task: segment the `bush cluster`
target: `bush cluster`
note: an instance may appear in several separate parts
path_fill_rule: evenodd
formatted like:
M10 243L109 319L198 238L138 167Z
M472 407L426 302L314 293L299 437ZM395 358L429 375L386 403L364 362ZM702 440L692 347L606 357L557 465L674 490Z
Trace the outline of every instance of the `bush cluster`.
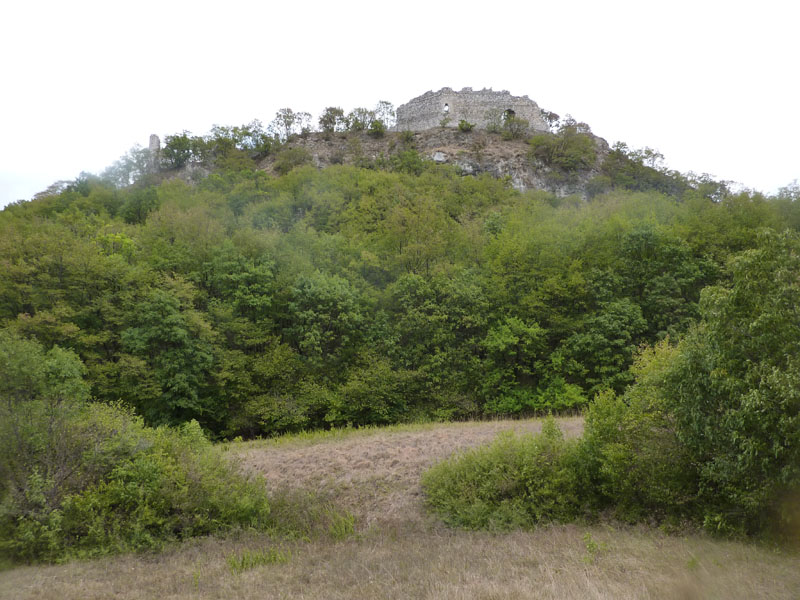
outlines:
M581 477L579 446L574 440L565 440L554 419L545 420L540 436L505 434L488 446L470 450L436 465L424 474L422 483L429 502L443 517L447 523L468 528L508 529L514 527L530 528L543 521L566 521L576 518L583 511L581 493L584 486Z
M474 123L471 123L464 119L460 119L458 125L458 130L464 133L469 133L474 129L475 125Z
M800 491L800 382L797 357L800 350L800 236L764 232L758 248L744 252L730 263L730 286L712 286L703 291L700 322L675 346L667 339L640 353L632 369L636 382L621 395L608 390L597 395L587 412L584 437L577 441L565 441L549 421L540 437L502 438L489 447L474 450L433 467L422 479L430 503L448 522L467 527L530 526L540 521L568 521L583 513L609 512L626 521L694 522L713 532L734 535L776 535L796 540L800 531L795 501Z
M39 344L0 331L0 370L2 374L0 416L0 554L17 561L54 561L121 551L157 548L168 541L239 527L266 528L269 524L269 506L264 485L238 476L206 438L195 420L176 428L150 429L141 420L120 407L86 402L87 388L81 378L83 367L74 353L56 347L45 353Z
M533 136L529 141L530 146L529 157L534 160L540 161L555 171L553 176L559 176L564 179L569 179L577 172L591 168L597 160L597 154L592 137L587 133L583 133L574 125L569 125L561 128L556 134L544 133Z

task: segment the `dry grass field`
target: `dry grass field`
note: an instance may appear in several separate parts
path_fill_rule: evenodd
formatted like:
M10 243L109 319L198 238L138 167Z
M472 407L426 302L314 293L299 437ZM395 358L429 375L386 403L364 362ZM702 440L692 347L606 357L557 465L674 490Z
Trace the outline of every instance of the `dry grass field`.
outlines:
M349 519L331 534L296 540L252 534L190 541L158 554L123 556L51 566L20 567L0 572L0 598L23 599L156 598L160 600L198 598L275 599L518 599L707 599L800 598L800 556L752 544L716 540L700 535L667 535L656 529L603 525L554 525L531 532L477 533L447 529L425 512L418 477L427 466L457 450L489 441L501 430L537 431L539 420L415 426L356 431L343 435L314 435L228 445L228 453L243 469L263 473L275 492L315 498L314 502L331 503L354 519L354 533L350 533ZM270 557L251 568L231 569L231 559L258 555ZM580 418L561 419L560 424L569 436L581 431Z

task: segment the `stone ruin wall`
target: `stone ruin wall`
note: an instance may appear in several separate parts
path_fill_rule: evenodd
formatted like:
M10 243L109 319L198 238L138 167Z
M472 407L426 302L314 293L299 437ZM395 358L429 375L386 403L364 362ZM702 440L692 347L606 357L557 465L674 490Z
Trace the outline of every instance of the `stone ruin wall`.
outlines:
M399 131L423 131L441 126L442 118L449 117L449 127L457 127L460 120L463 119L484 130L488 124L487 114L493 111L502 114L509 110L513 111L515 117L528 120L530 129L536 131L549 131L548 126L538 105L526 96L519 97L513 96L507 91L494 91L490 89L474 91L470 88L464 88L460 91L455 91L450 88L444 88L436 92L430 91L398 107L396 112L397 120L394 130Z

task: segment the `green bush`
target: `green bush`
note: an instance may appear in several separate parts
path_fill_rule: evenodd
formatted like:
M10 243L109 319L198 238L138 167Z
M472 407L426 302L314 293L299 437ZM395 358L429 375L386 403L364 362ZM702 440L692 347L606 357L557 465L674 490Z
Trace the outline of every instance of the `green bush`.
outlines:
M381 121L376 119L372 121L369 127L367 132L371 137L376 138L380 138L384 136L386 131L386 125Z
M293 169L311 162L311 156L304 148L297 147L293 148L286 148L282 150L277 154L273 167L278 174L283 175L287 174Z
M67 498L62 507L62 529L64 537L72 542L67 549L75 555L101 554L111 550L134 550L160 547L164 541L208 534L236 526L248 528L264 529L270 524L267 498L262 484L244 479L237 475L205 438L197 422L193 421L176 430L163 428L143 432L139 445L151 443L150 447L121 462L100 482L80 494Z
M631 190L653 190L672 195L679 196L689 189L689 182L686 177L675 171L671 171L657 166L658 158L662 156L648 148L641 150L632 150L624 143L618 142L609 151L600 167L602 174L597 183L601 183L606 189L615 188L623 188Z
M617 517L629 521L645 519L691 518L695 503L696 478L686 450L680 443L672 420L666 411L661 378L674 359L676 349L666 341L639 355L632 369L637 379L636 385L631 387L624 396L619 396L608 390L597 395L587 412L584 436L581 443L591 472L595 501L602 507L612 508Z
M329 422L338 426L349 424L353 425L386 424L400 422L408 411L408 398L407 389L411 382L411 374L404 370L395 370L387 360L377 356L367 356L368 362L358 368L351 370L347 379L332 396L330 409L325 418Z
M130 550L156 548L168 541L238 527L269 527L269 507L264 486L260 482L247 480L234 472L205 437L195 420L178 428L145 428L141 419L116 406L87 403L81 363L74 354L56 347L46 353L37 343L21 339L0 331L0 490L0 554L15 561L52 561Z
M755 535L774 532L781 536L798 532L797 512L790 503L800 489L800 384L798 308L800 304L800 238L795 234L762 233L759 248L740 253L730 264L731 285L705 287L701 301L702 323L694 326L675 348L664 341L639 356L633 368L636 381L620 399L611 394L600 395L588 412L584 445L592 458L597 490L605 503L615 507L619 515L635 519L658 515L690 518L716 533Z
M545 133L533 136L529 142L531 148L529 154L531 159L540 161L565 176L569 176L581 170L589 169L595 164L597 155L592 137L587 133L580 132L576 125L566 125L561 127L557 134Z
M581 515L583 508L582 459L577 441L565 440L554 419L550 418L544 423L541 434L534 436L501 435L491 445L470 450L437 464L423 475L422 483L429 504L449 524L471 529L484 528L496 529L529 528L543 522L572 520Z
M72 557L84 557L123 551L158 548L168 541L240 527L264 528L269 526L269 507L263 484L246 480L235 473L205 438L198 424L193 421L176 430L164 427L155 430L144 427L140 420L114 407L89 404L68 420L68 440L52 441L42 454L64 451L76 459L64 465L80 474L73 482L60 481L60 474L46 467L47 456L33 455L24 491L5 495L0 506L0 552L15 560L32 561L36 560L57 561Z
M488 399L484 406L484 410L487 414L501 416L528 414L541 414L551 412L561 412L580 409L588 404L588 400L580 386L574 384L566 383L562 377L554 377L549 381L545 383L540 387L532 390L524 387L518 387L507 390L495 397Z
M427 162L415 149L407 149L393 155L390 159L390 165L393 171L414 175L420 175L426 168Z
M502 139L509 140L523 139L526 135L528 131L529 123L527 120L517 117L508 115L504 120L501 135Z
M461 119L458 124L458 128L460 132L466 133L470 132L475 128L475 124L469 122L464 119Z

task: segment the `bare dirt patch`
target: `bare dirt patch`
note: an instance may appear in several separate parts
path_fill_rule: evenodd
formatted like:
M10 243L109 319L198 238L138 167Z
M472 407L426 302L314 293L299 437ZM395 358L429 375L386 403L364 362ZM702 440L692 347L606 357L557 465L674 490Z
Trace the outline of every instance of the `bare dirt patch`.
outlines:
M457 423L436 426L415 431L389 431L375 430L372 434L354 436L337 442L323 441L312 445L292 444L281 446L254 446L231 450L244 470L263 474L272 490L307 489L329 494L336 503L354 513L362 527L378 524L417 522L424 518L420 477L425 469L456 452L490 442L501 432L535 433L540 431L542 420L529 420ZM576 436L582 431L583 420L579 417L559 419L559 424L566 436Z

